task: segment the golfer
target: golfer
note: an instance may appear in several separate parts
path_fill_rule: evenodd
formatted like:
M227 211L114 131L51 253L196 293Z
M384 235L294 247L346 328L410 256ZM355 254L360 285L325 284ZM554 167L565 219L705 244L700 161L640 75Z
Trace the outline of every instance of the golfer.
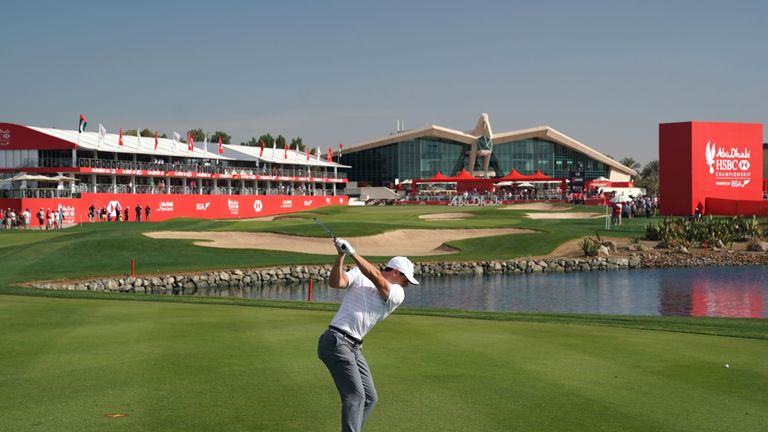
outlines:
M341 398L342 406L341 414L342 432L359 432L369 417L378 399L370 370L362 352L363 339L373 326L394 311L405 299L404 289L409 283L418 284L413 274L414 268L413 263L406 257L394 257L388 263L385 269L381 271L355 252L354 248L345 239L335 239L335 244L338 254L330 274L329 285L334 288L346 288L347 290L342 302L328 329L320 336L318 344L318 356L326 365L334 381ZM346 254L358 265L346 273L341 271Z

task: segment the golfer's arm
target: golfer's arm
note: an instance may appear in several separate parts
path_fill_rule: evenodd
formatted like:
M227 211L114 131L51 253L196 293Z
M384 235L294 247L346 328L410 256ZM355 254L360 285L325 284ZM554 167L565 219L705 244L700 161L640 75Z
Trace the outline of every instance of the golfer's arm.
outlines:
M356 253L351 255L352 258L355 262L360 270L369 280L373 282L379 293L379 296L385 301L389 299L390 289L389 283L383 276L377 267L368 262L365 258L364 258Z
M339 254L336 259L330 273L329 280L329 286L333 288L346 288L348 285L348 279L345 272L342 271L343 262L344 262L345 255Z

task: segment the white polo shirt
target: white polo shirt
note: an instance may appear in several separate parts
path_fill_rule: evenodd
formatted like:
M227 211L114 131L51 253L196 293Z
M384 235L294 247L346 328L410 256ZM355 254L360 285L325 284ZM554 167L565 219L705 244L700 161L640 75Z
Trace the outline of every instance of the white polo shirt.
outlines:
M384 319L398 307L404 301L405 295L402 286L390 283L389 297L385 302L381 297L373 282L363 275L359 268L355 267L346 273L348 281L345 294L340 307L333 319L331 325L345 331L351 336L361 340L374 325Z

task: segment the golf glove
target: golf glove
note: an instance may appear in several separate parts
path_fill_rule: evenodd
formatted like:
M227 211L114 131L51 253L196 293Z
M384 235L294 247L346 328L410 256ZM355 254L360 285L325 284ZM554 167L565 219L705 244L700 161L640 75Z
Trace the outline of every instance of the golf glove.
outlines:
M343 239L339 238L335 240L335 246L339 254L351 255L356 253L354 249L349 242Z

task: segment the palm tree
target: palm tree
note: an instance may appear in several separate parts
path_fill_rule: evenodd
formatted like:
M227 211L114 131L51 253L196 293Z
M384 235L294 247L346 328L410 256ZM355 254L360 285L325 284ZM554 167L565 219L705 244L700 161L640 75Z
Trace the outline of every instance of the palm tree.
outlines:
M643 168L640 174L640 179L638 182L638 186L646 188L646 194L650 196L656 196L659 191L659 160L654 160L647 163Z
M641 168L641 164L635 160L631 157L625 157L618 162L629 168L637 171Z
M619 161L619 163L633 170L638 171L641 167L640 163L635 160L631 157L625 157ZM638 180L637 179L636 176L631 176L631 180L634 182Z

